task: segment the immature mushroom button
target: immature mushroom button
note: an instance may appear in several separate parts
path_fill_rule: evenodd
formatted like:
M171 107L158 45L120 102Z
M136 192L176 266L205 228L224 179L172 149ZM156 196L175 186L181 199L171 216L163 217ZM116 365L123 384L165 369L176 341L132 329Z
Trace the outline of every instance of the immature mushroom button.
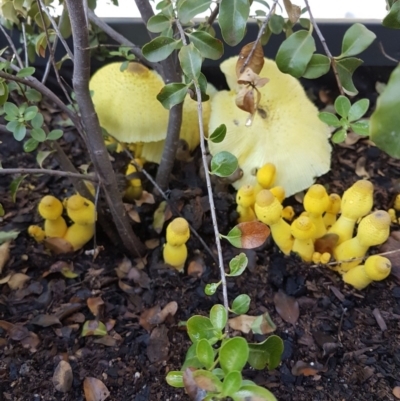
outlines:
M236 197L237 209L236 209L239 214L238 223L244 222L248 222L253 221L257 219L254 210L255 196L255 192L253 187L249 185L245 185L238 190Z
M63 237L67 230L67 226L65 221L62 215L63 210L63 206L60 200L51 195L47 195L41 199L38 207L38 211L41 216L45 219L44 226L44 230L46 237Z
M329 200L330 202L327 210L323 217L323 219L326 229L328 229L336 222L338 213L340 212L341 202L341 198L339 195L335 193L331 193L329 196Z
M294 244L293 242L292 252L296 253L306 262L311 262L313 257L314 251L313 237L315 236L316 228L314 224L311 219L307 216L301 216L294 221L291 226L291 233L294 238Z
M262 96L251 126L245 126L248 115L246 111L241 110L236 106L235 99L240 87L237 83L236 72L236 63L239 58L235 57L222 62L220 67L226 76L230 91L220 91L212 98L209 131L211 132L223 122L227 127L227 133L225 139L220 143L209 142L209 148L212 155L222 151L228 151L238 158L239 165L243 171L243 177L233 184L236 189L246 184L255 185L256 179L252 173L257 168L267 163L273 163L276 167L276 177L274 185L284 186L287 197L307 188L314 182L315 178L329 171L331 154L331 147L329 143L329 128L319 120L317 108L311 103L299 81L287 74L280 72L274 61L266 59L262 71L258 74L262 77L269 78L269 82L259 90Z

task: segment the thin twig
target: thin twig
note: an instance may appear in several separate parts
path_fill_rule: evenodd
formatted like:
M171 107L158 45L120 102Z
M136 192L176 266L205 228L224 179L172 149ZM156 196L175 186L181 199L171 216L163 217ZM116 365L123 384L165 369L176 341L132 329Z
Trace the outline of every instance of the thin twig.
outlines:
M263 34L267 26L270 19L274 13L278 0L273 0L273 4L271 7L269 12L265 18L258 32L258 34L256 40L255 40L251 49L240 70L240 73L243 73L245 69L251 60L252 57L255 51L257 46L260 41Z
M210 27L213 24L217 17L219 13L219 4L218 2L216 6L211 13L209 18L207 19L207 23Z
M339 322L338 331L338 339L340 343L341 341L341 331L344 317L347 311L347 308L343 308L342 310L342 314Z
M379 42L379 46L382 53L386 58L396 63L400 63L400 60L398 60L388 55L385 50L383 46L382 42Z
M329 49L327 45L326 41L319 28L314 18L310 8L308 0L304 0L305 2L306 7L309 14L310 20L320 40L326 54L330 61L337 83L339 91L341 95L345 95L336 66L336 62Z
M47 169L33 168L4 168L0 170L0 175L10 174L20 174L18 175L29 174L33 175L36 174L42 174L62 177L75 178L87 181L98 182L98 178L94 176L87 175L87 176L77 173L68 172L56 170Z
M24 68L24 65L16 49L13 41L6 31L2 25L1 23L0 25L0 29L5 37L8 43L14 54L18 64L20 68Z
M23 42L24 53L25 63L25 67L28 67L29 65L28 49L27 42L26 32L26 28L24 23L21 24L22 28Z

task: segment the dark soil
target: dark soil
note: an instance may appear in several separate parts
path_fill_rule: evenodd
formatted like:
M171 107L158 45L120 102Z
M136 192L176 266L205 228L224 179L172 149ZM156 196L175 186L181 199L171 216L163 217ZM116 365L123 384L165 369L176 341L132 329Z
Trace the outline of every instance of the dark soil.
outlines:
M49 176L31 177L22 182L14 204L8 189L13 177L0 176L0 200L7 214L0 220L2 231L17 230L21 233L11 245L11 256L0 277L5 277L11 272L25 273L31 279L19 289L11 290L8 284L0 284L0 400L21 401L84 400L83 382L88 376L100 379L110 391L109 400L127 401L188 400L183 390L169 387L165 381L166 372L180 368L190 343L180 323L194 314L206 315L214 303L223 303L219 292L211 297L204 295L205 284L218 280L218 268L197 239L192 236L188 244L190 257L204 260L205 271L201 278L176 273L161 262L161 252L165 231L159 235L151 228L152 216L158 204L145 204L137 208L143 223L133 223L143 240L160 239L144 260L132 260L133 267L144 265L138 284L127 280L119 281L116 270L130 265L121 266L124 256L99 229L97 241L104 248L94 261L91 255L81 251L71 255L53 256L27 236L26 227L39 220L36 211L37 202L48 192L62 198L72 192L64 179ZM392 390L400 384L400 283L393 275L383 282L373 284L363 291L356 291L343 283L338 275L325 267L312 267L301 262L295 256L284 257L270 241L257 251L248 251L249 267L241 277L228 279L230 300L242 293L249 294L252 300L249 315L256 315L268 311L277 327L275 333L283 339L285 347L281 365L273 371L244 369L244 376L271 390L280 401L396 400ZM400 164L364 141L347 147L336 147L333 154L332 171L318 181L329 186L329 192L341 192L362 176L369 178L375 185L375 209L388 209L399 190ZM198 156L192 162L177 164L170 197L183 200L176 203L215 253L215 247L205 194L205 185L197 176ZM1 135L0 156L4 167L35 167L34 155L23 153L18 144L6 135ZM294 325L285 322L275 310L274 296L279 290L297 299L300 306L300 317ZM81 336L83 322L95 319L88 305L88 299L98 297L105 301L98 312L98 318L108 325L108 337ZM215 194L221 233L226 232L235 225L235 206L230 191ZM157 305L162 307L174 300L179 307L175 315L158 324L145 328L139 318L144 311ZM67 393L56 392L53 382L54 370L61 360L69 361L74 379ZM73 133L65 136L65 148L78 165L87 163ZM227 262L239 251L224 242L224 257ZM60 266L74 269L77 278L67 278L60 273ZM302 362L309 364L303 375L294 375L293 367ZM301 205L293 198L285 201L300 212ZM261 341L265 336L248 336L248 340ZM45 167L55 168L50 160ZM398 225L393 225L392 230L398 230Z

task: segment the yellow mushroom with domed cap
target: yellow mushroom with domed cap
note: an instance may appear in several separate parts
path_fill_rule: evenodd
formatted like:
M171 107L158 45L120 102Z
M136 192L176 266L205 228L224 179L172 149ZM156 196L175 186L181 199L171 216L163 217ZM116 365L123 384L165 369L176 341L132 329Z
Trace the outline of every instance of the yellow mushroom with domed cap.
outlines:
M344 192L341 202L341 214L337 221L331 227L328 232L333 233L338 235L338 245L352 238L354 229L356 224L359 219L367 215L372 210L373 202L373 186L371 182L367 180L359 180Z
M236 156L240 167L243 171L243 177L233 184L236 189L244 185L254 185L256 181L254 170L267 163L273 163L276 168L276 176L274 184L284 187L287 197L307 188L314 183L315 178L329 171L330 167L331 149L329 142L329 127L318 119L318 109L308 98L303 88L298 80L287 74L281 72L274 61L265 59L264 66L258 76L268 78L269 82L259 90L261 94L261 99L251 126L246 126L248 113L238 108L235 100L241 86L237 84L236 67L238 57L233 57L221 63L220 67L225 75L231 91L221 91L216 93L211 100L211 112L209 128L210 133L221 124L225 124L227 128L227 133L224 140L220 143L208 142L210 153L214 155L221 151L228 151Z
M391 271L391 263L389 259L385 257L378 255L374 255L369 257L368 257L363 265L359 265L351 269L344 274L342 278L348 284L359 290L361 290L365 288L374 281L381 281L388 277Z
M293 238L290 231L290 225L285 221L283 219L281 215L283 209L282 205L273 195L270 190L264 189L259 192L256 197L255 207L254 205L256 215L259 220L270 227L272 238L283 253L289 255L293 245Z
M239 189L236 195L237 211L239 215L238 223L255 221L257 219L253 207L254 209L255 198L256 200L255 192L253 187L249 185L245 185Z
M323 217L323 219L326 229L329 230L336 221L337 220L337 216L340 211L341 203L341 197L337 194L332 192L329 196L329 205L327 210Z
M291 227L291 233L294 238L292 252L296 253L306 262L311 262L313 257L314 251L314 246L313 239L315 236L316 228L310 217L306 216L301 216L292 222Z
M57 237L62 238L65 234L67 230L67 224L62 216L63 210L63 206L60 200L55 197L51 195L47 195L42 198L38 206L38 211L42 218L45 220L44 225L44 231L47 238Z
M391 220L389 214L383 210L378 210L364 217L359 224L357 231L357 235L353 238L346 241L337 246L334 250L334 255L335 259L338 263L338 270L344 272L345 272L358 265L361 264L362 260L369 248L369 247L383 244L389 238ZM348 262L343 262L354 258L356 260Z

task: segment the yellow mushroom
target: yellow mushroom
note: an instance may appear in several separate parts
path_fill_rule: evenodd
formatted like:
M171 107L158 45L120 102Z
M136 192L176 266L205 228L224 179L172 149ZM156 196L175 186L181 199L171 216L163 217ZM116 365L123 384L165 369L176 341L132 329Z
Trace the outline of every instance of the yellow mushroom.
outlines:
M306 262L311 262L313 258L314 250L314 246L313 239L315 236L316 229L315 225L312 221L308 216L301 216L292 222L291 229L291 233L294 238L292 252L296 253Z
M371 211L373 204L373 186L371 182L366 180L359 180L344 192L341 202L341 215L328 231L330 233L334 233L338 235L338 245L352 238L355 226L358 220L366 215Z
M374 281L381 281L388 277L391 271L391 264L390 260L382 256L378 255L374 255L366 258L365 264L357 266L353 268L346 272L343 276L343 280L348 284L359 290L362 290Z
M188 222L183 218L178 217L173 220L167 227L166 234L166 243L163 249L163 257L166 264L170 265L180 272L183 272L184 267L188 254L187 250L186 243L190 236L190 230Z
M285 192L284 188L281 186L275 186L271 188L270 189L271 193L274 195L277 200L281 203L284 201L286 195Z
M315 238L320 238L326 234L326 228L323 219L323 213L325 213L329 206L330 201L327 193L325 187L319 184L314 184L309 188L304 197L303 202L304 207L307 212L310 219L315 226Z
M42 198L38 206L38 211L42 218L45 220L44 225L44 230L46 237L50 238L54 237L58 237L62 238L65 234L67 230L67 226L65 221L62 216L63 210L63 206L60 200L51 195L48 195Z
M130 202L132 202L135 200L140 199L143 193L142 183L140 178L138 177L134 177L132 178L128 178L128 184L126 189L125 190L124 198ZM126 177L128 177L138 172L135 166L131 163L130 162L127 168L125 173Z
M323 219L326 229L329 230L336 221L337 220L337 216L340 211L341 203L341 198L338 194L334 193L333 193L329 195L329 205L327 210L323 217Z
M398 221L396 211L394 208L390 208L389 210L388 208L388 212L390 216L392 223L397 223Z
M40 227L36 225L30 225L28 229L28 234L35 239L38 243L43 242L46 236L45 231Z
M295 214L294 210L292 206L287 206L283 208L282 213L282 218L290 222L291 221L292 221L295 215Z
M314 252L312 256L312 262L315 264L321 264L323 265L328 264L331 258L331 254L329 252L325 252L321 254L320 252Z
M398 194L395 199L394 204L394 206L393 206L396 211L400 211L400 194Z
M247 185L240 188L237 193L236 198L237 207L237 211L239 214L238 223L244 222L248 222L253 221L257 219L253 208L255 201L255 192L253 186Z
M257 195L255 205L255 212L258 219L259 220L270 227L272 238L283 253L289 255L293 245L293 238L290 231L290 225L282 219L281 213L283 208L281 203L277 200L269 190L263 189Z
M223 122L227 127L227 133L225 139L220 143L208 142L210 153L214 155L221 151L229 151L237 157L240 167L243 171L243 177L233 184L236 189L244 185L255 185L256 179L253 173L255 169L267 163L273 163L276 167L276 177L274 185L282 186L285 190L287 197L307 188L314 183L315 178L330 170L331 147L329 143L329 128L319 120L317 107L308 99L302 86L298 80L287 74L281 72L274 61L266 59L259 76L268 78L269 82L260 89L261 99L251 126L245 126L249 113L240 109L236 106L236 98L241 86L237 84L236 67L238 57L233 57L221 63L220 67L226 78L231 91L221 91L215 94L211 101L211 112L209 128L210 133ZM307 157L298 157L303 154Z
M255 195L256 195L263 189L270 189L270 188L273 184L275 180L276 174L276 168L274 164L272 163L267 163L257 170L256 175Z
M378 210L368 215L361 220L357 230L357 235L353 238L346 241L337 246L334 250L334 258L339 262L338 269L340 271L345 272L358 265L362 262L362 260L369 248L369 247L379 245L385 242L389 236L391 220L389 214L383 210ZM358 259L351 262L347 262L339 263L342 261L354 259L354 258Z

